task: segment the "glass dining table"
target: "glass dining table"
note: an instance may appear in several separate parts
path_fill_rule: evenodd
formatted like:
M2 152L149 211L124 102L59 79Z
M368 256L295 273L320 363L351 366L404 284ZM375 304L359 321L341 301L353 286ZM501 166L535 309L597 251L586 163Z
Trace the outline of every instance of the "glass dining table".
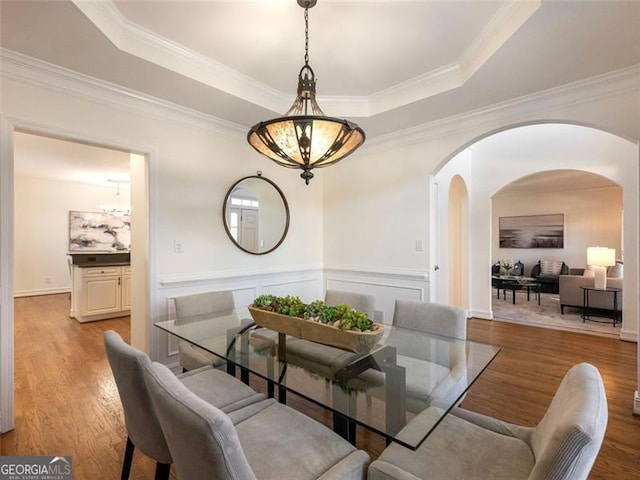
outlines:
M454 406L458 405L468 390L499 352L499 348L488 344L439 336L387 325L380 341L369 353L356 353L297 338L256 326L247 307L203 316L156 322L156 327L226 361L227 371L248 383L252 374L266 381L268 395L286 404L287 393L292 393L326 409L333 415L333 429L355 445L356 424L384 437L387 442L395 442L415 451ZM430 407L440 413L427 422L410 422L419 412Z

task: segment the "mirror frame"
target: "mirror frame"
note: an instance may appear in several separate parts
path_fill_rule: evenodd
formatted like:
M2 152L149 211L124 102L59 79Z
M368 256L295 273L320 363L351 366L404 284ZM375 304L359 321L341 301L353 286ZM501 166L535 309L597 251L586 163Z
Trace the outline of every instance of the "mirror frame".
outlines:
M244 252L254 255L265 255L277 249L283 242L288 232L290 221L290 212L287 200L281 189L271 180L263 176L260 171L255 175L246 176L240 179L233 184L226 193L222 208L223 225L228 236L234 245ZM286 219L286 223L282 235L276 244L269 249L261 252L255 252L247 249L240 244L232 235L227 221L226 214L227 208L231 194L240 183L251 178L259 179L267 182L274 187L282 200L285 209Z

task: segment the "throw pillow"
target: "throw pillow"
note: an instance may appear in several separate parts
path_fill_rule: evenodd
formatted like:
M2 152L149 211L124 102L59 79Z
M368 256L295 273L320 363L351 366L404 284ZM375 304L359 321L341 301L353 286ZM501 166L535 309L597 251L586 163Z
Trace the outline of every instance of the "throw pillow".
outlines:
M500 266L500 275L506 275L511 273L511 269L513 268L514 264L511 260L503 259L502 259L498 262Z
M560 275L563 263L563 260L550 261L552 260L541 260L541 274L546 275Z
M589 277L594 278L595 276L595 267L591 266L592 265L587 265L584 271L583 276L585 277Z
M623 264L621 263L616 263L616 265L612 266L609 267L607 271L607 277L614 278L623 278Z

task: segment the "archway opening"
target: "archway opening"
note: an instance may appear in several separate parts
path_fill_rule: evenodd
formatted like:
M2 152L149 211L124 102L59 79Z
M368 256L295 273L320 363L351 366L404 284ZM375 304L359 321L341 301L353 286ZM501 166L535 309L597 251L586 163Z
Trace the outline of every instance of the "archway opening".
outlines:
M511 182L527 176L560 169L585 172L602 177L622 188L622 201L626 218L638 218L638 145L613 134L595 128L565 123L552 123L547 122L508 128L479 137L445 161L435 176L441 185L448 185L448 180L458 173L469 186L469 235L471 239L467 308L473 317L492 319L491 303L493 295L491 284L492 245L499 234L493 223L492 197ZM624 274L625 306L623 325L618 330L621 339L635 340L638 328L637 321L638 298L633 285L638 283L638 244L637 225L632 226L630 222L623 222L620 249L624 248L625 268ZM585 251L577 245L574 238L568 237L564 249L565 255L582 259L580 263L584 263ZM550 213L550 211L534 211L538 202L531 201L527 213ZM563 202L556 202L554 213L563 213ZM442 223L437 227L443 232L448 232L448 225ZM446 202L448 191L443 189L441 201ZM441 238L441 245L446 245L449 239ZM448 221L445 216L434 221ZM570 223L574 220L569 216L565 220Z

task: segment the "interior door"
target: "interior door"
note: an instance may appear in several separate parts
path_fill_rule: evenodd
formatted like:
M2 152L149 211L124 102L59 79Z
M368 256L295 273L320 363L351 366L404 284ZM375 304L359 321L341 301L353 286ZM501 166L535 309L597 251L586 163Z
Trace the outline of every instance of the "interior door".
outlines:
M243 208L241 215L241 237L240 242L243 247L251 251L259 251L260 246L259 243L259 211L256 209Z

